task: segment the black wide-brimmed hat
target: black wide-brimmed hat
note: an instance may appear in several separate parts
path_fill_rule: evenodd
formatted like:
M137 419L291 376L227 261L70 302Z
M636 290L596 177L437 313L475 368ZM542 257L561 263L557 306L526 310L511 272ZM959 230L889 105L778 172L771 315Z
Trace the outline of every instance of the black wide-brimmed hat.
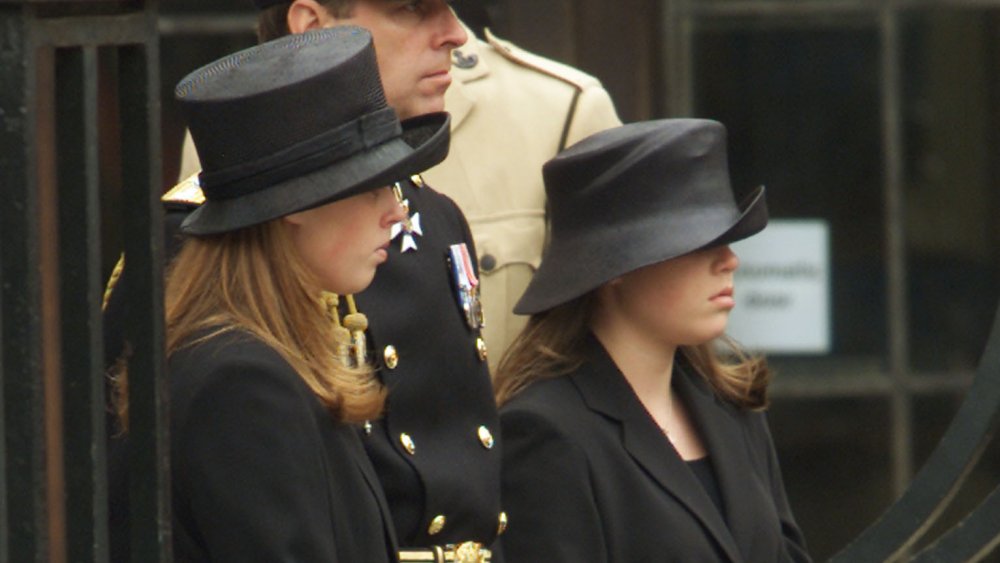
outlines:
M236 53L194 71L179 82L174 93L186 117L203 170L198 178L207 201L185 220L181 231L195 235L215 234L243 228L389 184L432 167L447 156L449 141L449 117L443 112L423 115L400 123L393 109L386 104L370 32L354 26L341 26L282 37Z
M668 119L630 124L597 133L568 148L544 165L543 172L551 219L551 239L539 267L514 310L517 314L534 314L575 299L628 272L701 249L741 240L764 229L768 219L763 185L755 189L743 203L737 206L731 187L726 152L726 132L722 123L700 119Z

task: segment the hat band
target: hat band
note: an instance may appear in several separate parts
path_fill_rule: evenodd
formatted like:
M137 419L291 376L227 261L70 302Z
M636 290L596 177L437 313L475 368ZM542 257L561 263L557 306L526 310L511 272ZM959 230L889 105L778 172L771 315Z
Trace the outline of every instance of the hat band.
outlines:
M326 167L360 152L401 136L402 128L394 110L390 107L386 107L339 126L331 130L261 158L218 170L200 172L199 180L206 198L210 200L225 200L243 196L260 191L279 183Z

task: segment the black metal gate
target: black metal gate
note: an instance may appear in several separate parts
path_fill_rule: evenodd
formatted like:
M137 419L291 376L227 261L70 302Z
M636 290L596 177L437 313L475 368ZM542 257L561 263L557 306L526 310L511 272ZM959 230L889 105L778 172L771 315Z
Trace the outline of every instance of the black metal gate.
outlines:
M102 287L101 259L102 179L98 164L105 150L121 159L122 214L125 248L136 276L129 325L135 337L130 369L147 374L134 388L136 455L130 461L130 473L147 477L132 480L132 542L137 561L170 561L167 464L160 384L162 380L162 289L161 242L158 44L155 1L75 1L57 2L0 0L0 187L0 273L3 277L0 304L0 367L2 371L2 427L4 455L0 471L0 561L106 561L108 556L105 398L100 313ZM107 147L98 142L106 128L117 142ZM99 120L105 114L118 115L116 121Z

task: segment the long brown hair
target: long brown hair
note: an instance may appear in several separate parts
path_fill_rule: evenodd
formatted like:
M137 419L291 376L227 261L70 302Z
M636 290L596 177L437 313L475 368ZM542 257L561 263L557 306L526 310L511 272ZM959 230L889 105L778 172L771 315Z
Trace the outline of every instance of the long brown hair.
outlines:
M597 301L596 290L584 296L532 316L501 359L494 377L494 387L497 404L502 406L535 381L566 375L574 371L587 360L587 337L590 323ZM680 346L679 351L693 369L708 382L718 396L738 407L753 410L762 410L768 405L767 388L772 376L764 357L749 354L726 336L715 341L694 346Z
M223 234L189 238L169 268L165 290L166 354L168 358L175 352L224 332L239 330L250 333L278 352L297 372L335 419L346 422L360 422L379 415L384 403L385 391L369 365L351 369L338 360L334 327L326 313L318 283L299 257L281 219ZM123 369L115 378L117 411L123 427L127 429L127 373Z

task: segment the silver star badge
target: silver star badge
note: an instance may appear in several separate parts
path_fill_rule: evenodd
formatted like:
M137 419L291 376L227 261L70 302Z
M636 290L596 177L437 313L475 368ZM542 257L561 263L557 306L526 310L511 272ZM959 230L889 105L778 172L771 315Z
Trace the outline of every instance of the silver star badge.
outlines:
M407 216L404 220L393 224L391 228L391 238L395 239L402 234L401 241L401 252L406 252L410 250L417 250L417 244L414 236L422 236L422 231L420 221L420 215L417 211L410 216L408 200L402 200L401 204Z

